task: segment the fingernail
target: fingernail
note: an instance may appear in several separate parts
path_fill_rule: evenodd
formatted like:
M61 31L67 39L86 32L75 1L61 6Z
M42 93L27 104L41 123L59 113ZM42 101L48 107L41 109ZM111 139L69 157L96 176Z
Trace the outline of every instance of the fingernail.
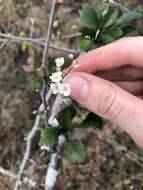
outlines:
M68 83L70 85L71 91L71 95L72 97L80 100L81 98L81 100L85 100L88 95L89 89L89 82L84 78L80 76L74 75L70 75L72 76L69 76L64 79L64 83Z

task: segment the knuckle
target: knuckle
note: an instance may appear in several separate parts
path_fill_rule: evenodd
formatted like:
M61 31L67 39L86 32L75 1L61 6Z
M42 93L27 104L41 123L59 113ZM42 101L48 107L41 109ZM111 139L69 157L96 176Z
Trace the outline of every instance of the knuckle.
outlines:
M103 87L102 93L101 91L98 95L99 97L97 98L98 100L97 110L99 114L100 115L104 117L105 119L109 119L111 120L115 118L122 110L122 106L120 105L118 105L118 94L116 86L113 85L109 83L109 85L107 85L104 89Z

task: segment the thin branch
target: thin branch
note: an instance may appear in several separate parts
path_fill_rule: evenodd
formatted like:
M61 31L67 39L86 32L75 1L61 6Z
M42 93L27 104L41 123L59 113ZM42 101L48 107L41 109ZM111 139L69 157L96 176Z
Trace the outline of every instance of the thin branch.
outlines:
M49 166L47 170L45 185L45 190L53 190L57 181L57 179L59 172L61 164L61 162L63 155L65 140L65 134L61 134L58 139L56 150L56 152L52 154L50 164L49 162ZM58 121L56 117L58 114L60 112L66 107L70 105L71 103L71 102L70 98L64 98L64 99L60 96L58 94L53 104L51 114L48 121L51 126L54 127L59 127L59 125ZM56 123L55 121L56 119Z
M69 39L76 38L81 36L81 32L76 32L78 33L75 33L67 35L59 36L61 37L56 37L52 38L53 40L62 39L62 40Z
M11 35L9 34L0 33L0 37L3 37L0 40L2 42L6 42L8 38L10 41L8 42L16 42L16 43L24 41L30 42L38 45L43 46L41 47L45 46L45 41L44 39L34 38L23 37ZM50 44L52 45L49 45L49 48L54 50L61 51L67 53L71 53L77 55L80 53L79 50L77 50L66 48L61 47L54 45Z
M43 115L39 114L36 117L34 124L31 130L26 139L26 149L24 153L23 159L21 163L19 171L17 176L17 180L15 184L14 190L18 190L21 185L22 176L27 163L30 156L31 148L32 140L38 130L40 130L39 125L40 125L41 117ZM42 104L39 106L38 113L42 113L44 110L44 105ZM48 105L49 100L51 96L51 92L50 90L47 94L46 99Z
M60 47L52 45L51 44L50 48L55 50L60 51L67 53L75 54L76 55L80 54L80 52L81 51L72 49Z
M57 0L52 0L51 10L50 14L48 27L47 30L47 36L44 49L42 62L41 66L42 80L43 83L42 88L41 96L44 107L46 112L45 113L45 123L47 128L48 126L48 118L47 107L46 98L47 82L47 76L48 72L47 71L48 61L47 57L48 59L48 53L49 47L51 40L53 28L53 24L55 16L55 14L56 4Z
M46 69L47 65L47 63L46 59L48 54L48 50L49 48L52 35L53 28L53 24L55 15L55 11L56 5L57 0L52 0L52 4L51 11L49 19L49 23L47 31L47 36L45 45L43 57L42 64L42 68Z
M9 40L9 39L5 41L1 44L0 48L0 51L8 44Z
M65 139L66 139L64 135L63 134L59 136L57 146L57 152L52 154L51 161L50 161L46 176L45 185L45 190L53 190L53 188L54 188L57 181L58 173L59 175L59 170L61 163L62 158L64 149Z

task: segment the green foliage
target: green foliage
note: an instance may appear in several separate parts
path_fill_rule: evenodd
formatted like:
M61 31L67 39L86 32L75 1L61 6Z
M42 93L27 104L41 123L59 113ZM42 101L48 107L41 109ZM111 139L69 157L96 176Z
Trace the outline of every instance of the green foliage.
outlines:
M77 128L85 132L90 132L95 128L101 128L102 124L102 119L98 116L92 113L89 113L82 123L76 127L74 128Z
M41 84L41 78L36 72L32 77L31 82L30 80L30 84L33 90L35 90L39 88L40 88Z
M27 41L23 41L22 43L21 41L21 47L23 52L25 52L33 47L33 46L32 42Z
M96 31L98 23L98 20L96 12L95 12L93 7L88 4L84 4L83 7L82 11L80 13L80 21L84 28L85 27L92 29Z
M121 15L119 11L118 10L107 3L101 3L95 6L88 4L83 5L83 6L80 12L80 21L82 28L82 37L79 43L79 49L82 51L87 51L93 48L95 44L102 45L113 42L118 39L125 36L131 36L138 35L138 34L137 30L133 27L132 26L133 22L137 20L142 18L142 14L138 12L134 11L130 11L126 12ZM88 40L87 38L88 35Z
M60 132L59 128L48 128L44 130L41 132L40 144L43 145L49 146L50 145L55 145L53 144L57 143L58 137L60 133Z
M94 42L90 39L81 38L79 42L79 44L78 48L82 51L88 51L86 50L90 49L90 46L91 48L94 44Z
M65 148L65 153L66 157L71 163L76 164L85 164L87 160L87 156L86 154L84 145L78 140L77 139L73 139L71 140L67 140Z
M63 128L67 130L71 130L73 127L72 120L76 113L76 110L71 106L66 108L61 112L60 111L59 115L58 119Z
M122 26L123 25L127 25L125 24L131 23L131 22L136 20L142 18L142 14L138 12L133 11L129 11L125 13L116 21L116 24Z
M33 46L32 42L28 41L22 41L21 44L21 48L23 52L25 52L30 49L34 47ZM22 31L19 33L20 38L21 37L26 37L26 32Z
M121 28L119 27L114 27L112 28L111 28L105 31L103 35L101 37L103 42L106 43L111 43L115 41L116 39L120 38L123 34L123 32Z

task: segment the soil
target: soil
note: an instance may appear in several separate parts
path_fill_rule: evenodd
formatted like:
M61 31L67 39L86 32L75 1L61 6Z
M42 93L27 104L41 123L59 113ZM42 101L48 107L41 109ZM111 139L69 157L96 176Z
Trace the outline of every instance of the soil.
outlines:
M40 99L39 95L31 87L31 81L36 69L41 65L42 48L36 45L23 51L22 44L9 43L6 47L0 50L0 124L0 166L15 172L17 172L22 158L25 145L24 138L31 128L34 118L32 111L39 105ZM130 138L116 127L107 122L104 122L102 129L96 128L93 133L88 134L87 148L87 152L89 156L89 163L83 166L75 166L64 160L62 169L57 186L57 190L122 190L143 190L143 152L132 142ZM33 37L42 37L46 35L46 30L48 21L49 1L43 0L0 0L0 32L9 33L17 35L24 31L28 36L30 32L30 18L34 18L34 26ZM88 1L84 0L67 0L64 6L60 6L57 11L56 18L60 23L59 29L54 30L55 34L62 32L63 35L79 31L79 15L78 11L83 3L87 2L96 3L101 1L93 0ZM25 175L43 184L47 165L48 158L40 151L37 140L39 136L37 133L37 138L34 139L31 159L25 171ZM119 0L122 4L132 10L143 10L143 0ZM13 181L8 177L0 175L0 190L13 190ZM55 40L56 45L72 48L76 48L74 41L67 40L63 41L59 40ZM50 56L51 58L59 56L69 56L60 52L50 51ZM137 27L142 33L143 24L140 22ZM21 188L24 190L29 190L30 188L26 186Z

